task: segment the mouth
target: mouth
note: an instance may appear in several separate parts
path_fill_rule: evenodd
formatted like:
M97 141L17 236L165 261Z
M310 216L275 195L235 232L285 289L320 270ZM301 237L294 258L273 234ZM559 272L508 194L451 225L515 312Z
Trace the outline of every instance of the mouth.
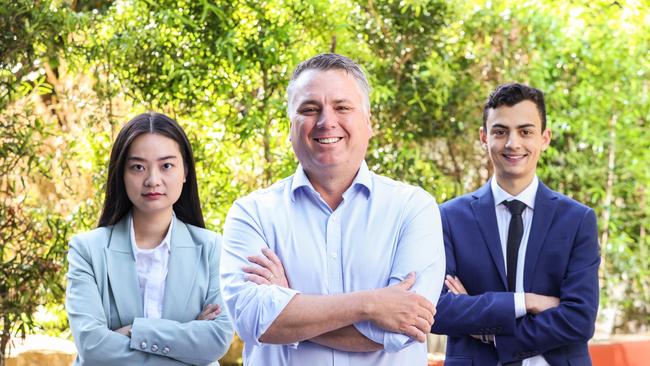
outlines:
M150 193L142 194L142 196L150 198L154 198L158 197L163 196L163 194L158 192L152 192Z
M528 156L527 154L502 154L502 155L506 161L513 163L516 163L522 160Z
M327 137L325 138L314 138L314 140L320 144L333 144L338 142L343 139L341 138L343 137Z

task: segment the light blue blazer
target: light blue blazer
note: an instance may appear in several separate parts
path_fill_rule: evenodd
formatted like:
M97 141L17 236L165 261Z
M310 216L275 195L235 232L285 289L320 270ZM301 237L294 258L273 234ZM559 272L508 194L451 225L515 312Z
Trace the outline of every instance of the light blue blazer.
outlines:
M226 352L233 338L233 329L225 310L213 321L195 320L206 303L219 303L224 309L219 283L220 237L213 232L186 224L175 218L171 236L169 264L162 310L162 319L143 318L143 306L130 237L129 220L128 216L113 226L103 227L75 236L70 242L68 255L69 267L67 278L66 307L78 354L74 365L193 365L218 364L217 360ZM132 323L132 338L112 331Z

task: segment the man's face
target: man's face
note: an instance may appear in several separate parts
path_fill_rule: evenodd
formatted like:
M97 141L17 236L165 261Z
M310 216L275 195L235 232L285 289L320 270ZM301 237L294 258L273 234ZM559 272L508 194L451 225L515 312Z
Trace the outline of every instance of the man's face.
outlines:
M499 181L509 180L530 182L535 174L537 163L541 154L550 144L551 133L549 129L542 131L540 115L534 102L525 100L510 107L505 105L489 110L485 128L481 127L480 132L480 138L482 143L487 149L489 157L493 164L496 176Z
M369 116L364 107L362 93L355 79L344 70L306 70L295 80L290 104L291 140L294 151L303 168L309 173L329 169L349 169L351 174L355 173L364 158L372 132Z

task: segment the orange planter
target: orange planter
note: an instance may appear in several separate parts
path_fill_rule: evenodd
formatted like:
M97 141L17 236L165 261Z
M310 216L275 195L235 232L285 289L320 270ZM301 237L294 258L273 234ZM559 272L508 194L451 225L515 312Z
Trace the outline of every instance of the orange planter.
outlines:
M633 340L625 341L621 340L603 344L594 344L590 345L589 349L592 360L594 366L647 366L650 362L650 340Z

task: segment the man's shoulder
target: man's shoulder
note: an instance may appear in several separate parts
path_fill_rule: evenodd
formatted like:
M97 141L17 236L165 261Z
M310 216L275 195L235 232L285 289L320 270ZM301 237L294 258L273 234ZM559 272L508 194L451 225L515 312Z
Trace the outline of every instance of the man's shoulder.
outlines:
M391 197L397 196L405 198L404 202L408 198L415 198L419 200L435 200L431 194L422 188L411 184L393 179L392 178L374 173L371 173L373 178L373 189L381 193L389 193Z
M271 200L276 200L282 197L287 190L290 189L292 183L293 175L292 175L278 181L267 187L258 189L248 194L237 199L237 202L260 202Z
M551 189L545 186L544 186L550 193L554 199L558 200L559 209L564 210L569 210L573 212L579 212L583 214L586 211L592 210L592 208L585 204L575 199L557 191Z

